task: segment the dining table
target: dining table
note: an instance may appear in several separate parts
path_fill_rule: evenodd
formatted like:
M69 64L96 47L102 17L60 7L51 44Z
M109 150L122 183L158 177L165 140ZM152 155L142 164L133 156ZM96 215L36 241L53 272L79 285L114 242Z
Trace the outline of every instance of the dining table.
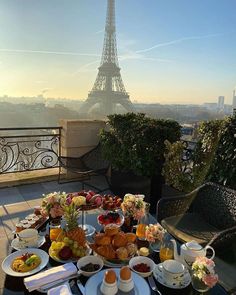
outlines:
M8 295L17 294L15 295L28 294L37 295L42 293L38 291L33 291L29 293L27 289L25 288L22 277L15 277L8 275L6 275L4 287L3 291L3 295ZM187 287L183 289L173 289L165 287L156 280L155 281L158 289L162 295L193 295L202 294L193 289L191 284ZM101 211L97 209L97 210L87 213L86 219L87 223L95 227L96 232L100 232L102 229L101 225L98 224L97 219L98 215L101 214ZM48 224L46 223L38 229L40 235L46 235L46 242L39 248L47 252L50 246L50 241L48 233ZM217 284L212 288L204 294L211 295L224 295L228 294L226 290L219 284ZM76 279L72 279L70 282L70 286L73 294L86 295L94 295L92 294L83 294L78 287ZM159 252L151 252L149 257L153 259L156 264L160 263ZM55 261L50 257L47 265L45 269L60 265L62 265ZM153 224L157 223L156 219L149 213L149 221ZM81 274L80 280L85 287L86 281L87 283L88 278L84 277ZM154 291L150 287L150 295L159 294ZM83 223L80 219L79 222ZM104 268L108 268L105 265ZM146 295L145 293L141 295ZM96 295L96 292L93 294Z

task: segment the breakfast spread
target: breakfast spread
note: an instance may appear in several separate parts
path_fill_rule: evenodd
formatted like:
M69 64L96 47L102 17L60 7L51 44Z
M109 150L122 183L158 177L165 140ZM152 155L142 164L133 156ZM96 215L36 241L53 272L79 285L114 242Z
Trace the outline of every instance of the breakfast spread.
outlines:
M33 253L26 253L21 256L15 258L12 262L11 268L15 271L18 272L27 272L32 270L36 268L40 265L41 261L40 257Z

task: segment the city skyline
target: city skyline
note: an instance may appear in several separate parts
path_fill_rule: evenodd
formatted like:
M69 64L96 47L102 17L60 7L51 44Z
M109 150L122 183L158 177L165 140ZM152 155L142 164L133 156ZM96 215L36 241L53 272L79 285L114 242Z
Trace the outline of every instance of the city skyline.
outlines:
M158 103L194 103L215 102L218 96L225 96L225 103L232 104L232 92L236 84L236 57L235 48L236 42L235 17L236 2L232 0L226 1L192 1L190 5L188 0L174 1L165 1L149 0L149 5L143 0L137 3L133 0L122 1L116 0L116 13L118 53L123 79L132 101ZM6 94L10 96L34 96L41 93L47 96L86 99L88 92L91 88L97 73L102 51L104 29L106 10L106 0L97 1L91 0L64 1L66 0L36 1L1 0L0 5L0 69L1 73L0 86L0 96Z

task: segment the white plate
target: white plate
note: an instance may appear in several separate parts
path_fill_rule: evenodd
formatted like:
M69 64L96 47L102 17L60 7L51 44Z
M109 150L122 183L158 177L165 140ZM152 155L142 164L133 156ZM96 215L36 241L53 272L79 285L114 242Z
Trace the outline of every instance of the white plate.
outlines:
M163 268L162 262L155 267L153 274L155 278L158 282L166 287L173 289L182 289L187 287L191 282L191 277L187 269L185 267L185 271L183 277L181 281L177 281L174 283L167 282L163 277L162 267Z
M12 240L11 245L11 247L15 249L16 250L20 250L30 248L38 248L44 244L45 242L45 238L44 236L40 236L38 237L37 246L33 247L28 247L28 246L23 243L25 242L21 242L18 237Z
M85 295L89 295L93 294L102 295L102 294L100 290L101 281L102 282L104 277L104 273L108 270L106 269L97 273L91 277L90 277L85 286ZM133 272L132 271L132 276L134 283L134 289L128 294L137 295L149 295L151 294L149 286L145 279ZM120 269L118 268L114 268L115 273L116 271L117 279L119 278ZM124 294L124 292L118 291L119 292L115 295Z
M17 251L11 254L4 259L2 263L2 268L5 273L12 276L19 277L25 277L36 273L43 269L47 264L49 260L49 258L48 254L44 251L40 249L32 248L28 248L26 249ZM31 271L22 273L14 271L11 267L11 265L14 259L17 257L21 256L26 253L32 253L37 255L41 258L41 262L39 266Z
M48 252L50 257L55 261L61 263L66 263L73 262L73 263L78 261L79 258L76 258L67 260L63 260L59 258L55 257L52 256L51 253L52 250L51 247L50 247ZM92 250L91 248L87 247L86 256L91 254Z

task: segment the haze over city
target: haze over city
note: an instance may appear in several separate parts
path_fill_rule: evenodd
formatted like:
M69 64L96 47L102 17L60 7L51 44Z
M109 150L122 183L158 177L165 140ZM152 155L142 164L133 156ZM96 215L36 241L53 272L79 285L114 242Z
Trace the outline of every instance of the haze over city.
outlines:
M236 84L236 28L236 2L232 0L225 1L205 0L198 1L130 0L123 1L116 0L117 44L122 77L131 100L139 102L200 104L206 102L215 102L219 95L225 96L225 103L232 104L232 92ZM96 1L92 0L50 0L32 1L2 0L0 4L0 96L6 95L13 96L36 96L40 94L51 97L59 97L75 99L86 99L96 77L102 51L107 0Z

